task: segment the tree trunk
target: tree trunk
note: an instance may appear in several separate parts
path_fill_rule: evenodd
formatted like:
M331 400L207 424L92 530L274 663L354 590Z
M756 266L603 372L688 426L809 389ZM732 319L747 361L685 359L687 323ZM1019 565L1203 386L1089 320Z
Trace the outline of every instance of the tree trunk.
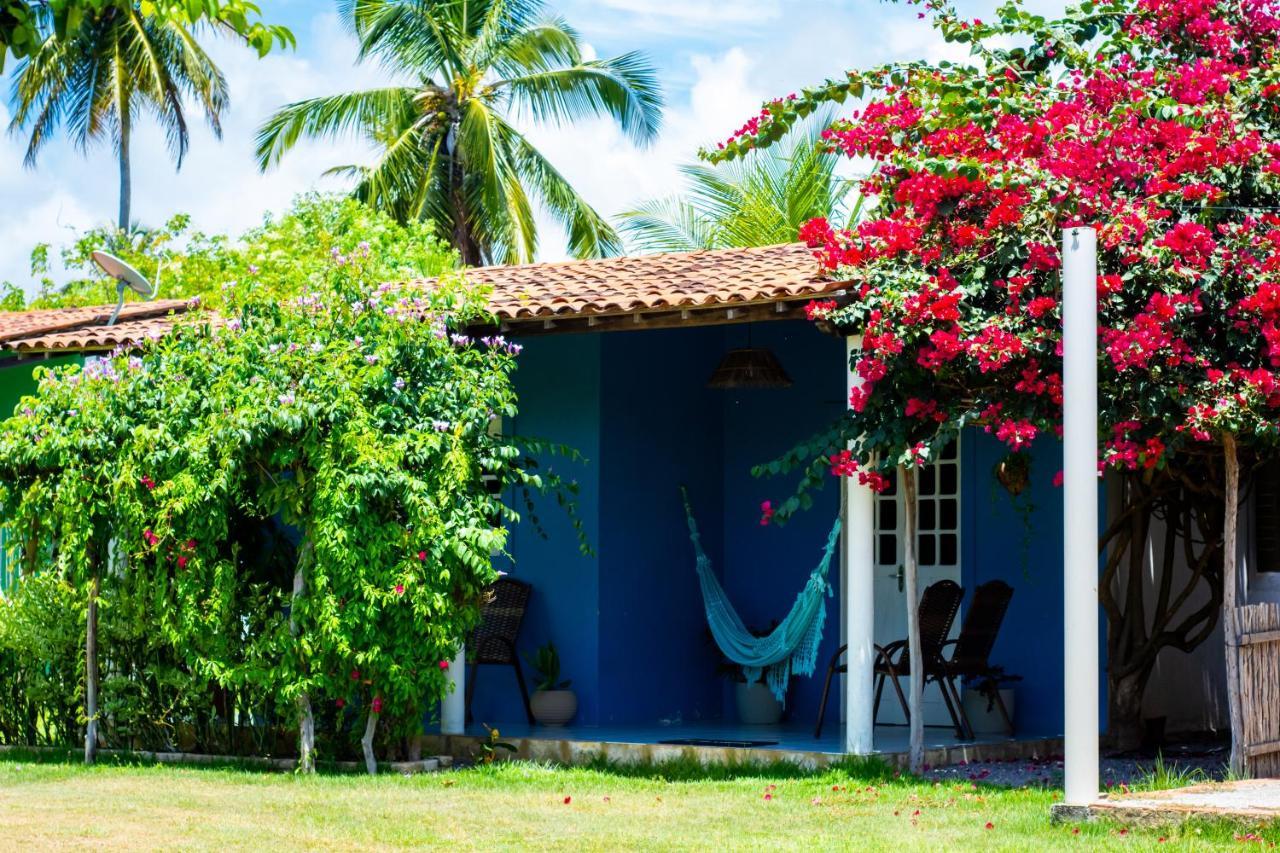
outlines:
M1145 670L1120 676L1109 674L1107 695L1108 703L1107 732L1111 748L1121 751L1128 751L1139 748L1144 741L1143 700L1151 670Z
M909 770L917 775L923 771L924 743L922 700L923 688L923 663L920 645L919 619L918 568L916 549L917 527L917 496L915 468L898 467L899 480L902 485L904 497L904 584L907 612L908 651L910 668L908 701L909 717Z
M298 695L297 702L299 717L299 752L298 771L304 773L314 773L315 769L314 744L315 738L315 727L314 716L308 692L304 690ZM305 594L306 586L306 573L314 550L309 535L303 541L299 548L292 590L290 613L290 633L295 638L301 633L297 617L297 608ZM304 661L303 674L306 675Z
M131 131L131 120L127 105L120 105L120 136L118 142L119 171L120 175L118 227L123 232L127 232L130 226L131 208L131 157L130 153Z
M1230 770L1238 776L1245 776L1248 772L1244 738L1243 710L1241 706L1241 689L1239 669L1239 635L1236 616L1237 598L1237 528L1239 477L1239 464L1234 436L1227 432L1222 438L1225 462L1223 566L1223 620L1229 714L1232 739L1230 758Z
M377 775L377 762L373 748L373 742L380 713L371 710L368 715L366 727L361 742L367 770L370 775Z
M99 590L99 580L96 573L91 580L87 610L85 654L86 652L85 701L86 719L84 760L86 764L95 764L98 745L98 709L97 704L98 694L97 631L97 601Z

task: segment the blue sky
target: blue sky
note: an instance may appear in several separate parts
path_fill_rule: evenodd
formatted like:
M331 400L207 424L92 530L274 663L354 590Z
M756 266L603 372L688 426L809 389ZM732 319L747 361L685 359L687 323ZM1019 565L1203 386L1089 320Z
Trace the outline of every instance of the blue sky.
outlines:
M668 104L662 137L648 148L634 148L607 120L558 129L523 123L532 138L598 210L610 216L641 200L679 190L678 165L693 158L699 145L712 143L730 133L767 98L794 91L845 70L900 58L963 59L965 49L942 43L908 5L864 0L560 0L547 6L575 26L598 56L643 49L657 66ZM331 0L259 0L267 19L289 25L299 40L297 52L277 52L262 60L228 41L210 45L231 85L231 103L220 142L202 125L193 132L191 151L181 171L176 173L157 130L149 126L140 131L134 152L134 216L145 224L159 224L176 212L189 212L200 229L235 233L258 222L265 211L284 209L295 194L314 187L340 189L343 185L320 175L329 166L366 160L368 153L357 140L300 146L278 169L259 176L252 160L253 130L280 105L306 97L377 85L387 80L380 68L356 65L354 42L341 26ZM116 171L110 148L93 148L85 155L60 141L47 147L34 171L22 168L22 140L0 136L0 278L29 287L28 254L36 242L66 243L78 229L112 221L116 208ZM548 260L563 257L563 237L550 227L544 231L540 255ZM959 3L965 14L990 14L990 0ZM0 123L8 124L7 106L0 100Z

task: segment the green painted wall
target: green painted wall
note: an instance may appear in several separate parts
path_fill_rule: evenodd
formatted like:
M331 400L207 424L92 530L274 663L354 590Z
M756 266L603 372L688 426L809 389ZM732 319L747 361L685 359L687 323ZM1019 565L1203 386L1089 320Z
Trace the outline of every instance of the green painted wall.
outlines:
M36 391L37 383L33 374L37 367L55 367L65 365L83 363L83 355L76 354L57 358L25 360L0 369L0 418L6 419L12 415L23 397ZM0 596L11 587L12 574L9 568L9 555L6 531L4 527L0 525Z

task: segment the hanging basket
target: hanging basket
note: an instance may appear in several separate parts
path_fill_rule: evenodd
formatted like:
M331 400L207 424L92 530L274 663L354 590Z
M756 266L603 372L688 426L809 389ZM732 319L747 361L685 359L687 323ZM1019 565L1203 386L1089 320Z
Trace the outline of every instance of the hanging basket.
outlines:
M1026 489L1030 481L1031 460L1029 454L1013 452L1009 454L997 463L993 472L996 479L1012 496L1016 497Z
M727 352L707 383L708 387L722 389L749 388L785 388L791 386L792 381L773 352L764 348L741 348Z

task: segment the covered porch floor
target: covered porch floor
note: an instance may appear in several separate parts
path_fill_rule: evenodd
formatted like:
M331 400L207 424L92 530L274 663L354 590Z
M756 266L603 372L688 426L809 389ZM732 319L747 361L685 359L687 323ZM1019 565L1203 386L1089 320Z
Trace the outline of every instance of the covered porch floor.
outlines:
M847 759L844 726L838 723L825 726L821 738L814 738L812 724L785 723L777 726L754 726L713 720L666 724L545 727L520 722L494 726L501 740L517 748L514 757L579 765L601 759L623 763L639 763L694 758L705 764L766 763L785 761L813 768ZM1019 733L1014 739L1003 734L978 734L974 741L959 741L950 727L925 727L926 763L936 767L967 762L1042 759L1061 755L1062 741L1060 734ZM479 744L489 736L483 724L472 723L463 735L433 735L428 738L427 753L446 754L464 760L476 756ZM908 728L903 725L876 725L874 755L894 766L905 766L908 746Z

